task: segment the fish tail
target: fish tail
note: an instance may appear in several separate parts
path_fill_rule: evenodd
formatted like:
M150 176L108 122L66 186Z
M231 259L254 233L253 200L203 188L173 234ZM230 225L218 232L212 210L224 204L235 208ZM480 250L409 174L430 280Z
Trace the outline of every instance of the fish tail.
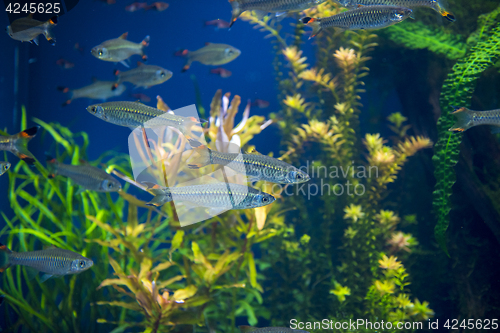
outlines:
M72 100L70 99L67 100L60 105L63 107L64 107L70 104Z
M445 17L448 21L453 22L455 21L455 16L450 12L449 12L443 8L445 8L445 6L443 6L443 0L438 0L438 1L434 3L434 9L440 13L443 17Z
M454 110L451 114L452 114L456 117L456 121L454 125L449 129L449 131L460 132L462 132L474 126L470 110L464 107L457 107L453 106Z
M58 20L57 16L54 16L46 22L44 35L49 43L54 46L56 41L55 37L52 32L52 28L56 25L57 25L57 20Z
M58 85L57 90L63 92L63 93L67 93L71 90L67 87L61 86L59 86Z
M197 169L205 166L211 164L211 150L207 147L204 144L200 146L192 149L194 153L191 158L190 164L187 166L191 169Z
M185 56L187 55L189 51L186 49L182 49L177 51L173 54L176 56Z
M12 265L11 264L9 260L9 255L13 252L4 245L0 243L0 273L2 273L8 268Z
M232 16L229 28L231 28L241 14L242 12L239 1L237 0L229 0L230 3L232 7Z
M31 166L35 163L35 159L33 155L28 151L27 146L28 142L36 135L39 128L39 125L34 127L30 128L12 136L11 138L14 144L14 148L10 151Z
M118 83L114 83L111 88L112 91L114 91L119 87L119 83L117 82Z
M319 19L309 17L305 17L301 19L301 21L302 23L307 25L313 28L313 30L311 36L308 38L310 39L314 37L322 30L321 25L321 20Z
M190 68L192 61L190 60L189 59L183 67L181 71L181 72L185 72Z

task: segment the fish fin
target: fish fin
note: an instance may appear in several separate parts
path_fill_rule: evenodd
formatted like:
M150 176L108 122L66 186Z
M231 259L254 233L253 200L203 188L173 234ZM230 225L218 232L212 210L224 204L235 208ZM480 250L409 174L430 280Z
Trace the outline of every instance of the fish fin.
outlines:
M455 17L452 13L446 11L442 11L444 12L441 12L441 15L447 19L448 21L453 22L457 19Z
M54 16L50 18L47 22L52 25L56 25L58 22L58 16Z
M232 17L229 25L229 29L231 28L243 11L241 9L241 5L239 0L229 0L230 3L232 7Z
M143 54L141 58L142 58L143 61L147 61L148 60L148 56L145 54Z
M118 83L114 83L111 88L112 91L116 90L118 88L119 84Z
M93 83L100 81L99 80L97 77L93 76L92 75L91 80Z
M72 100L70 99L67 100L60 105L63 107L64 107L70 104Z
M159 185L151 182L145 181L144 181L140 183L146 186L148 190L156 188L159 188Z
M415 20L415 17L413 12L412 14L410 14L409 18L413 20Z
M305 17L301 19L301 22L307 25L312 27L313 29L311 36L308 38L310 39L314 37L322 30L320 22L321 22L320 19L313 18L309 17Z
M176 51L174 54L174 56L185 56L190 52L186 49L181 49L183 50Z
M470 115L470 110L464 107L457 107L453 106L454 110L451 114L452 114L456 117L456 121L454 125L449 129L449 131L460 132L464 131L468 129L473 126L472 119Z
M155 206L158 207L163 205L168 202L172 201L172 197L170 196L168 196L162 193L162 194L155 195L155 197L149 202L145 205L151 206Z
M6 269L10 267L11 265L9 261L9 254L11 254L13 252L4 245L0 243L0 273L3 273Z
M277 12L275 13L275 17L279 17L287 14L287 12L285 11L281 12Z
M142 42L141 41L141 45L144 47L142 48L149 46L150 38L149 34L148 36L146 36Z
M245 325L241 325L237 328L239 328L241 333L248 333L253 332L259 328L256 328L251 326Z
M187 62L182 69L181 73L182 72L185 72L189 69L192 62L190 61L192 60L188 60Z
M68 93L70 91L68 87L60 86L59 87L58 85L57 90L62 92L64 93Z
M121 39L125 39L126 40L128 36L128 32L123 33L120 37L117 38Z
M130 68L130 65L125 61L127 60L122 60L124 61L120 61L121 64L128 68Z
M158 94L157 96L157 109L161 110L162 111L167 112L170 108L168 106Z
M39 41L38 37L38 36L34 38L29 42L31 42L38 46L39 44L38 39Z
M19 133L11 137L14 142L14 148L10 151L31 166L35 163L35 159L33 155L28 151L27 146L28 142L36 135L40 127L36 126L31 128L30 128Z
M52 277L53 277L53 275L47 274L43 274L40 279L40 283L42 283L46 281Z
M208 165L211 164L211 150L207 147L205 145L201 145L201 146L191 149L193 150L193 154L188 165L188 168L193 169L197 169Z

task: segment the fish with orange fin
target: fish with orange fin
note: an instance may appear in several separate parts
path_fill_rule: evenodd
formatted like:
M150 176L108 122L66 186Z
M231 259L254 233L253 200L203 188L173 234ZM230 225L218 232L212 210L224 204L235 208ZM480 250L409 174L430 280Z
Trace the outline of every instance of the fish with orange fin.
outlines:
M0 136L0 150L8 151L14 154L29 165L33 165L35 163L35 159L33 155L28 151L27 146L28 142L34 137L35 137L39 129L39 126L36 126L25 130L17 134L10 136Z
M120 83L117 84L116 81L101 81L93 76L92 80L93 84L76 89L71 89L67 87L61 86L57 87L58 90L64 93L69 93L69 99L61 105L64 106L69 105L74 99L83 98L87 98L95 100L99 100L104 101L110 98L120 96L126 89L125 85Z
M491 131L496 134L500 132L500 109L485 111L478 111L470 110L465 107L453 107L455 111L451 113L456 117L456 123L448 130L455 132L462 132L467 130L475 126L482 125L490 125L495 127Z
M217 20L206 21L204 25L207 26L214 26L218 29L228 29L230 25L230 23L224 20L219 19L215 19Z
M33 14L31 14L27 17L21 18L14 20L11 25L7 26L6 31L9 36L13 39L23 42L29 42L38 45L38 36L43 34L47 40L51 45L55 45L55 38L52 33L52 29L57 23L57 16L52 17L52 18L45 22L43 22L33 19Z
M183 67L182 72L184 72L188 70L193 62L199 62L205 65L217 66L226 64L234 60L241 54L240 50L230 45L224 44L210 43L206 43L205 46L195 51L182 50L175 53L175 55L181 56L185 56L187 59L186 65Z
M127 40L128 33L124 33L118 38L108 40L92 48L91 54L100 60L118 63L122 63L125 67L130 67L126 61L129 58L134 55L140 55L143 60L147 60L147 56L145 53L145 48L149 45L150 37L147 35L141 43L135 43Z
M232 74L232 72L226 69L222 68L215 68L210 70L210 73L219 75L220 76L223 78L227 78L231 76Z
M169 6L169 4L164 2L155 2L148 6L147 10L152 9L160 12L166 10Z
M135 88L142 87L146 89L152 86L161 84L165 82L171 78L173 74L172 72L159 66L153 65L146 65L138 61L137 64L138 66L135 68L125 72L120 72L119 70L115 70L114 73L117 77L117 83L114 84L118 86L122 82L128 82L134 84Z

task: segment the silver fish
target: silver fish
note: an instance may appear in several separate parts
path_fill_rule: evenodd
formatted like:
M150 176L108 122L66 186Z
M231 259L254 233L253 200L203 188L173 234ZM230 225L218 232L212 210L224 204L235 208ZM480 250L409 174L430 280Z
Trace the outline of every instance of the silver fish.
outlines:
M232 17L230 27L231 27L240 15L245 11L251 10L260 12L258 16L271 12L276 14L276 16L280 16L289 12L301 11L320 4L327 0L229 0L232 7Z
M456 117L456 121L454 125L448 131L462 132L472 127L480 125L489 125L496 126L500 127L500 109L498 109L487 111L478 111L470 110L464 107L454 107L454 112L451 113Z
M412 10L408 8L392 6L363 6L330 17L322 18L314 18L308 17L302 18L302 22L312 27L313 31L310 38L314 37L322 30L326 28L333 27L350 30L365 29L378 29L387 27L401 22L408 18L412 14Z
M58 87L58 91L59 90L65 93L69 93L70 98L63 103L62 106L68 105L74 100L80 98L87 98L95 100L100 100L104 101L110 98L119 96L126 90L126 86L122 84L118 83L114 81L101 81L95 78L92 78L93 83L87 86L80 88L71 90L67 87Z
M193 62L197 61L205 65L209 65L216 66L226 64L234 60L241 54L240 50L230 45L225 44L209 43L205 43L207 45L195 51L189 51L185 50L180 53L188 58L185 66L183 67L182 72L184 72L188 70Z
M55 45L55 38L52 33L52 29L57 23L57 16L52 17L52 18L45 22L43 22L33 19L31 13L30 16L13 21L11 25L7 26L6 31L11 38L17 40L24 42L29 42L38 45L38 36L43 34L47 40L51 45Z
M240 332L243 333L309 333L308 331L302 330L298 330L285 327L271 327L259 328L248 326L241 325L243 326L239 326Z
M141 87L148 88L152 86L161 84L168 80L172 77L173 73L170 71L158 66L152 65L146 65L141 62L137 62L138 67L125 72L115 71L115 76L116 74L118 78L118 82L114 85L118 86L120 82L129 82L133 84L137 87Z
M0 272L4 272L9 267L15 265L20 265L33 268L46 274L42 278L43 281L52 276L60 276L80 273L88 269L93 266L93 261L74 252L68 250L56 248L51 248L37 251L21 252L14 252L10 250L4 245L0 244L0 259L2 259L0 263Z
M264 180L275 183L287 184L307 182L311 179L308 174L298 169L287 163L272 157L255 153L250 154L228 153L213 151L205 146L201 146L193 149L195 153L191 158L188 167L192 169L196 169L213 164L224 165L239 173L247 176L252 181Z
M0 176L2 176L4 174L10 169L11 165L9 162L4 161L0 161Z
M17 134L10 136L0 136L0 150L8 151L14 154L27 163L27 164L32 165L35 163L35 159L33 155L28 151L27 146L28 142L37 134L39 128L40 127L36 126L23 131Z
M61 175L69 178L84 189L100 192L115 192L121 190L121 185L118 180L101 169L88 165L71 165L63 164L51 157L47 155L47 163L52 172L51 177L55 177L57 175Z
M250 187L242 185L229 183L219 183L198 185L194 185L179 187L161 187L152 183L143 182L150 188L147 190L156 196L147 205L160 206L173 200L186 201L199 206L213 208L249 209L268 205L275 201L274 197L268 193L262 192Z
M124 33L118 38L112 39L104 42L96 46L91 49L91 54L97 58L104 61L115 62L121 62L124 66L129 67L125 60L134 55L140 55L144 61L147 59L144 49L149 45L150 37L148 36L140 43L135 43L127 40L128 33Z
M430 8L439 13L448 20L452 22L455 21L455 16L451 13L446 10L443 5L441 0L333 0L336 2L345 7L351 8L355 8L359 6L371 6L375 5L392 6L404 7L413 9L419 7L426 7Z

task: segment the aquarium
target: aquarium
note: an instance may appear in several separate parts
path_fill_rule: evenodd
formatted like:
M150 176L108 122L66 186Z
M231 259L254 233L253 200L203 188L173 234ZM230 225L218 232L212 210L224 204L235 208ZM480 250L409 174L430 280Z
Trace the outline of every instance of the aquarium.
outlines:
M500 93L500 3L496 0L152 0L4 0L0 17L5 30L1 42L0 100L0 332L146 332L247 333L364 332L491 332L500 326Z

